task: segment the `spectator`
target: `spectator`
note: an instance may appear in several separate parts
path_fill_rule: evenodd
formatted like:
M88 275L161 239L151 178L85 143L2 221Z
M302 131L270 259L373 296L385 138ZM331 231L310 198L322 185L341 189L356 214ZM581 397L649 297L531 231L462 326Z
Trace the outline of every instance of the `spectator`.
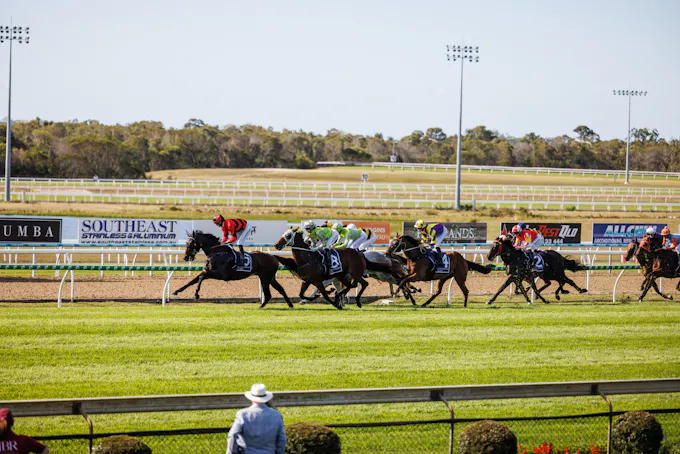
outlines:
M273 398L272 392L267 392L265 385L255 383L245 395L253 404L249 407L238 411L228 436L227 454L283 454L286 446L286 438L282 414L266 404Z
M11 411L7 408L0 408L0 454L26 454L30 453L45 454L49 454L49 449L38 441L28 436L16 435L12 430L14 419Z

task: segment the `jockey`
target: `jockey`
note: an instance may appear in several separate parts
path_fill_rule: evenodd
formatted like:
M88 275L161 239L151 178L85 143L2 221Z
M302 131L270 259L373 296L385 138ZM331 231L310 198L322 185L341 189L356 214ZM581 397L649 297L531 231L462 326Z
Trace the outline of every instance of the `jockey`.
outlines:
M534 268L536 272L542 272L544 267L543 259L537 254L539 247L543 245L544 241L544 238L537 230L529 228L525 224L521 223L514 226L511 233L516 236L513 246L517 249L522 250L527 256L531 260L535 263Z
M435 255L436 265L442 265L442 253L440 247L443 240L447 235L448 231L444 225L440 223L434 224L427 224L422 220L417 220L414 226L419 232L421 237L421 243L427 244L437 252Z
M223 233L223 238L220 245L226 244L231 245L234 243L239 247L241 254L235 254L235 266L241 266L243 263L242 255L244 254L243 245L246 240L247 236L251 230L251 226L244 219L229 219L225 220L221 214L217 214L213 219L213 223L221 228Z
M357 249L366 239L366 234L360 229L347 227L343 227L339 224L334 224L333 227L334 231L337 231L339 236L337 242L332 246L336 249L346 249L344 248Z
M663 247L666 240L661 235L657 233L654 227L647 228L645 237L647 238L650 244L650 251L654 251Z
M662 229L661 234L662 239L663 237L663 243L662 248L668 250L674 250L678 255L678 265L675 271L675 275L680 275L680 235L671 234L670 230L667 226Z
M315 248L322 248L322 252L330 265L330 249L337 240L339 236L338 232L326 226L321 227L317 227L313 221L307 221L302 225L307 234L307 238Z
M366 235L366 239L358 246L361 251L366 251L377 239L377 235L374 234L370 229L364 228L365 229L361 229Z

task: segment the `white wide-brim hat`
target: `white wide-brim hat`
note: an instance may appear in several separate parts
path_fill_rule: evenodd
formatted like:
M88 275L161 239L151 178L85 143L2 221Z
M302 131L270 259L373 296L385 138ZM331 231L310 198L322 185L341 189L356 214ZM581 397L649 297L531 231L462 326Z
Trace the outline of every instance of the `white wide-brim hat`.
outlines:
M251 401L255 403L265 403L269 401L273 398L273 393L267 392L266 388L264 384L253 384L250 391L245 392L245 396Z

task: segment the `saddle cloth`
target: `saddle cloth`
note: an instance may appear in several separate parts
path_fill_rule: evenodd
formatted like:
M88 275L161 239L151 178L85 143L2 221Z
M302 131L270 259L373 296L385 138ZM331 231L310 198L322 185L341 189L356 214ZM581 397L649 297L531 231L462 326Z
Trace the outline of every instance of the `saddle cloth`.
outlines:
M248 272L248 273L252 272L252 256L248 253L244 253L242 259L242 265L237 267L236 266L236 271L241 272ZM235 254L241 255L240 254L240 252L234 250Z
M450 273L450 261L448 256L444 252L442 255L442 266L436 266L435 255L434 251L428 249L427 252L428 259L432 262L432 264L435 273Z
M322 260L324 260L324 265L329 275L336 274L342 272L342 263L338 251L331 249L329 255L330 259L330 263L325 263L325 258L326 260L325 254L322 253Z

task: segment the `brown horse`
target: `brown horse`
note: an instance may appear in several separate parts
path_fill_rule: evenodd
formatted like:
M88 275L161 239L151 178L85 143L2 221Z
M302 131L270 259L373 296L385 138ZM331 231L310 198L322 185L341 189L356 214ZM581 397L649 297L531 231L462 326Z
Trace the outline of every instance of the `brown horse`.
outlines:
M456 252L447 253L450 265L448 273L436 273L434 267L425 250L425 246L416 239L407 235L399 235L391 241L387 251L388 256L402 251L407 259L408 275L402 279L397 290L412 282L438 280L437 290L421 307L427 306L441 293L444 285L449 279L453 277L464 295L464 307L467 307L468 296L469 292L465 284L467 277L468 269L485 274L491 273L491 264L485 267L469 261ZM409 296L413 304L415 304L413 297Z
M637 301L641 302L646 295L651 287L661 296L665 299L672 300L672 296L663 294L657 286L656 279L663 277L671 279L679 277L675 274L675 270L678 264L678 255L672 250L659 249L652 251L649 239L646 237L639 242L635 239L631 241L624 257L625 262L631 260L633 256L637 259L643 271L645 278L641 286L642 293ZM676 287L676 290L680 290L680 281Z
M312 248L304 241L303 234L299 227L295 227L286 231L274 245L277 250L281 250L285 247L290 246L293 254L293 259L276 256L278 261L291 271L300 277L303 281L300 292L300 298L305 299L304 294L311 284L317 287L325 300L338 309L342 309L341 301L344 296L352 288L356 288L358 283L361 287L356 297L356 306L361 307L360 298L369 283L362 277L367 269L367 262L364 257L359 251L352 249L343 249L338 251L343 271L330 275L324 267L322 254ZM332 301L322 282L336 278L344 287L341 291L337 292L334 301ZM389 272L389 268L376 265L377 270Z
M194 284L198 283L194 298L199 300L199 293L201 285L204 279L217 279L227 281L240 280L253 275L259 276L264 298L260 307L264 308L271 299L270 285L276 289L284 298L289 307L293 306L284 289L275 279L279 264L275 256L261 252L254 252L249 254L252 260L251 272L237 271L233 267L237 253L229 246L221 246L218 238L211 234L198 231L194 231L188 236L184 260L193 262L199 250L203 250L207 258L206 265L201 273L184 286L177 290L172 294L177 295Z

